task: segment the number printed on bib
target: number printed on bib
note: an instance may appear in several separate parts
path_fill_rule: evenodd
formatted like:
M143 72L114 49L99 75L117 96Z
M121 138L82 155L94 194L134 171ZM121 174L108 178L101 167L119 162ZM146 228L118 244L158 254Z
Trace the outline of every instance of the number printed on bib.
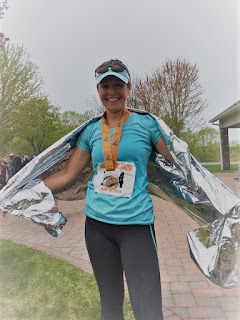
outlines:
M97 174L94 180L94 188L95 192L97 192L109 195L123 197L131 197L133 190L136 172L136 168L134 163L118 161L115 171L106 171L104 163L97 166Z

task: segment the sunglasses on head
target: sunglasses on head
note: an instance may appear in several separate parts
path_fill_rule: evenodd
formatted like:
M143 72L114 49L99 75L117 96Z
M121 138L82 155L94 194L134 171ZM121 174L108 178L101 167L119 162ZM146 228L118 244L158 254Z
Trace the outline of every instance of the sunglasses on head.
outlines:
M117 64L115 63L116 64L112 63L114 64L99 66L95 71L95 73L102 74L108 71L109 66L113 72L120 72L127 71L128 74L128 72L124 66L122 65Z

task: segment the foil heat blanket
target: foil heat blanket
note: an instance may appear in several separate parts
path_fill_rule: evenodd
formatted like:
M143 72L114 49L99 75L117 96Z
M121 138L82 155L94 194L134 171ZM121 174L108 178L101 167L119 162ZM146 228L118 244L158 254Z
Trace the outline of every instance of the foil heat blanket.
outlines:
M149 161L148 169L149 187L150 193L173 202L182 209L200 224L199 228L187 234L190 251L193 259L202 272L211 280L220 286L225 288L234 286L237 281L236 251L240 241L240 199L225 185L200 164L190 153L187 144L178 138L174 134L161 119L152 115L159 124L159 129L163 132L166 143L172 155L181 168L181 172L164 159L159 153L153 152ZM59 212L51 191L47 188L39 177L51 168L60 169L62 160L69 155L74 147L81 131L90 122L99 120L101 116L97 116L85 123L58 141L36 157L8 181L7 185L0 191L0 210L28 219L45 227L50 234L57 237L66 223L65 217ZM147 113L137 110L131 110L143 114Z

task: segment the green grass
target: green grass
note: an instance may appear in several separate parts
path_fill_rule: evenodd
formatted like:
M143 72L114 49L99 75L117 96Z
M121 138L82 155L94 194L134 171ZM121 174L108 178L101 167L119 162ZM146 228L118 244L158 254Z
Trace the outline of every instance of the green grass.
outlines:
M0 320L56 320L95 320L100 319L100 299L95 279L93 275L87 273L63 260L57 259L42 252L5 240L0 240ZM128 320L134 319L131 308L129 299L126 297L124 306L125 318Z
M207 165L203 164L203 165L206 169L212 173L217 173L232 172L238 170L238 168L239 164L230 164L230 170L221 170L221 164L209 164Z

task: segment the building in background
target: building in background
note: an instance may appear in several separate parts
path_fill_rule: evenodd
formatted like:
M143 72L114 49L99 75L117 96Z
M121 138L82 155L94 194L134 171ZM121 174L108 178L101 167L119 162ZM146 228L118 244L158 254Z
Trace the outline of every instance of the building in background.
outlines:
M229 142L228 129L231 128L240 128L240 100L234 104L224 111L219 114L209 121L210 122L215 125L218 124L219 126L220 134L221 156L221 166L222 170L229 170L230 168L230 161L229 146Z

